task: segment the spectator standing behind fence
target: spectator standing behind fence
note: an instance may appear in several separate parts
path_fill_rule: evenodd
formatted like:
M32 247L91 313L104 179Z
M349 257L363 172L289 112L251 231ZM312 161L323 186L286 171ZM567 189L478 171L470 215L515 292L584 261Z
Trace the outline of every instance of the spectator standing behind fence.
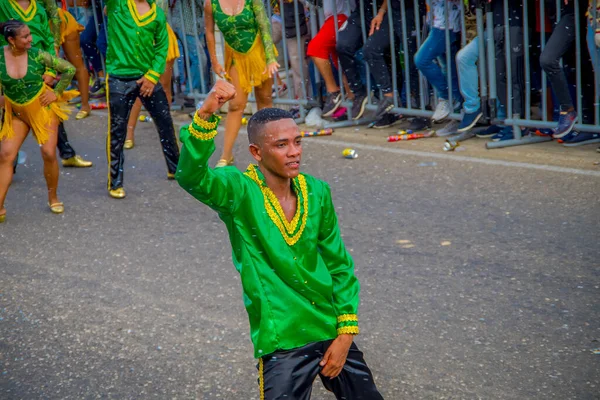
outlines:
M106 64L107 68L107 94L109 102L109 122L107 142L108 176L108 191L111 198L122 199L126 194L123 187L124 171L124 143L126 139L128 117L135 100L139 97L155 122L167 167L167 179L174 179L179 156L179 149L176 139L167 96L158 80L165 70L169 41L166 18L162 9L157 6L154 0L105 0L107 12L108 47Z
M322 115L328 117L334 114L341 104L342 98L339 86L334 77L333 71L330 62L330 58L337 67L336 38L336 31L334 17L334 8L337 13L337 27L339 30L346 21L355 7L355 0L323 0L323 8L325 21L318 33L313 38L309 43L307 53L312 59L325 82L327 92L327 96Z
M366 29L370 26L374 16L374 11L376 6L375 1L364 0L362 11L359 4L352 12L346 23L343 24L338 33L338 37L335 49L338 55L340 61L340 65L348 83L349 89L354 96L351 113L352 119L357 120L363 115L368 99L368 94L362 81L358 63L356 59L356 54L364 45L362 28L363 22ZM363 18L360 14L364 14L364 22L360 20Z
M88 6L92 9L92 14L88 19L88 21L80 37L81 46L88 63L92 66L95 77L94 83L90 89L91 96L96 97L103 97L105 94L104 72L102 62L102 56L105 60L107 49L107 38L105 29L103 8L101 0L96 0L92 4L92 0L89 0Z
M168 47L166 63L164 72L160 77L159 81L165 92L169 106L172 104L172 79L174 63L180 56L179 49L176 36L168 23L166 25L168 37ZM131 110L127 126L127 136L124 145L124 149L132 149L134 146L134 135L142 105L141 99L137 98ZM157 0L157 3L167 16L168 11L168 5L167 0Z
M435 89L439 100L432 118L433 123L445 120L450 113L459 109L462 99L459 89L455 58L459 46L460 32L460 0L427 0L428 8L427 19L430 29L428 37L422 44L415 56L415 63L417 67ZM449 88L446 76L449 72L451 76L453 104L449 103ZM449 30L450 48L446 50L445 31ZM446 52L450 50L450 65L446 66ZM445 12L446 3L449 7L447 20ZM443 67L445 71L435 62L436 58Z
M408 49L403 49L408 55L409 65L404 67L409 69L410 87L410 93L405 93L406 103L418 98L419 80L418 73L414 60L414 56L417 52L414 10L414 2L410 1L405 3L405 21L402 20L400 0L385 0L370 25L369 36L363 50L365 58L369 65L371 74L384 97L380 100L375 116L380 119L374 124L375 128L390 126L400 118L396 115L389 112L394 106L394 97L400 93L395 93L392 83L392 75L384 56L386 50L391 48L389 19L387 15L389 3L391 5L394 35L396 48L403 48L403 25L406 25ZM391 50L392 56L396 57L395 50ZM402 88L402 83L399 84L398 91Z
M547 75L548 80L560 105L560 113L558 125L553 131L553 138L561 138L569 134L572 130L577 121L577 115L570 92L566 76L562 67L560 64L560 60L573 44L576 36L575 21L575 10L573 4L573 0L565 0L561 2L561 17L554 29L540 57L540 63Z
M234 164L233 147L241 125L242 116L247 103L248 96L254 88L257 105L258 109L272 107L272 91L273 77L277 72L279 65L276 60L277 53L272 40L270 23L264 6L261 0L205 0L205 11L206 37L213 70L217 75L230 81L236 87L236 97L231 100L225 126L224 148L216 167L224 167ZM214 30L215 22L225 38L225 66L221 66L217 58L216 53Z
M280 10L280 4L277 0L272 3L273 13L271 20L273 36L273 43L278 44L285 36L285 44L287 49L289 61L293 72L294 92L294 98L308 98L312 96L302 90L302 80L304 76L304 86L307 92L309 89L309 80L308 65L306 59L306 45L309 39L309 30L306 22L305 5L304 0L299 0L297 4L300 38L300 48L298 48L297 39L297 32L295 15L296 11L296 2L292 0L283 0L283 10ZM285 25L285 31L283 31L283 25Z
M185 81L187 90L191 92L206 93L210 86L210 81L208 68L204 30L205 30L203 4L202 0L169 0L171 5L171 20L173 29L182 42L185 40L186 46L181 46L180 51L187 59L189 63L189 71L186 70L186 64L184 59L178 59L179 70L181 74L185 73ZM185 98L189 102L194 102L194 98ZM196 19L194 21L194 15L192 8L194 6ZM204 81L204 87L202 87L202 81Z

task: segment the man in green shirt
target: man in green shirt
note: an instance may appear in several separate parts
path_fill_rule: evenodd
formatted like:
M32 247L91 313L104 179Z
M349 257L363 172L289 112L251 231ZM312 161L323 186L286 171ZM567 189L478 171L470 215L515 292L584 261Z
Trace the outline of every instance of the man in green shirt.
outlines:
M250 165L244 174L234 167L210 169L207 162L215 149L214 143L219 117L212 114L235 95L234 86L222 80L216 84L188 127L181 128L180 136L183 146L176 179L187 192L216 211L227 227L232 247L233 262L241 277L244 302L248 313L255 358L259 359L259 383L261 399L309 399L314 379L319 375L326 388L334 392L338 399L382 400L361 353L353 342L353 335L359 334L357 312L359 301L359 283L354 274L354 264L342 241L329 187L326 183L308 175L299 173L302 150L299 130L291 115L286 111L270 108L259 110L248 123L249 150L259 165Z
M111 148L107 150L109 169L108 190L111 197L119 199L125 197L123 186L124 144L126 139L127 124L132 107L138 96L156 124L168 170L167 179L174 179L179 156L179 150L176 140L169 104L164 90L158 81L165 69L168 47L168 37L165 16L163 10L157 7L155 0L105 0L107 16L108 45L106 67L108 75L107 82L107 93L109 100L109 121L108 142Z

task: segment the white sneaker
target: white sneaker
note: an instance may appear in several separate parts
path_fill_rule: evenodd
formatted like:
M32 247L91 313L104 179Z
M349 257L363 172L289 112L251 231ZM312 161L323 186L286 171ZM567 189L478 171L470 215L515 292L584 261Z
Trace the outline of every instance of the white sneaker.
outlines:
M433 122L438 122L442 121L447 118L452 111L457 108L460 107L460 103L457 101L455 102L454 107L451 106L448 100L440 99L433 115L431 118Z

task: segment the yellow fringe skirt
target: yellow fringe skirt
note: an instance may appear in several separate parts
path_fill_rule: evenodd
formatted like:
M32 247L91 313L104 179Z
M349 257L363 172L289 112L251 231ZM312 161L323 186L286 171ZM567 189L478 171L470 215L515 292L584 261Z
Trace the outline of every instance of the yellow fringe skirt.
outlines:
M78 23L74 17L68 11L61 9L63 8L58 8L58 14L60 18L61 22L60 30L61 34L61 45L65 42L67 36L75 32L78 33L82 32L85 27Z
M265 52L262 40L260 34L257 34L254 42L248 53L241 53L236 51L227 44L225 44L225 71L230 71L231 67L235 65L239 78L240 85L246 94L251 93L253 87L259 86L269 79L266 69L267 65ZM275 46L273 49L276 57L278 55ZM228 76L226 77L230 80Z
M0 134L0 141L14 137L13 124L13 116L26 123L32 130L37 142L41 145L48 141L49 137L49 126L55 118L59 121L65 121L73 110L68 104L69 100L79 95L79 92L75 90L65 91L56 101L45 107L42 107L39 98L44 91L52 89L45 85L35 97L27 103L23 104L16 103L5 96L4 121Z
M180 57L180 53L176 35L175 34L169 24L167 22L167 27L168 39L169 43L167 57L167 62L169 62Z

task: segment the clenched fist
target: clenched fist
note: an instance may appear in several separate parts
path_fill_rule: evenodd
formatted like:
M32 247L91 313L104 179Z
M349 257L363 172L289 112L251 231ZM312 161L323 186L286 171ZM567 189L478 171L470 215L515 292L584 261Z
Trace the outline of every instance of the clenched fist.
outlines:
M209 93L203 104L197 112L200 115L210 115L216 112L224 104L236 96L236 90L234 86L228 82L224 80L218 80Z

